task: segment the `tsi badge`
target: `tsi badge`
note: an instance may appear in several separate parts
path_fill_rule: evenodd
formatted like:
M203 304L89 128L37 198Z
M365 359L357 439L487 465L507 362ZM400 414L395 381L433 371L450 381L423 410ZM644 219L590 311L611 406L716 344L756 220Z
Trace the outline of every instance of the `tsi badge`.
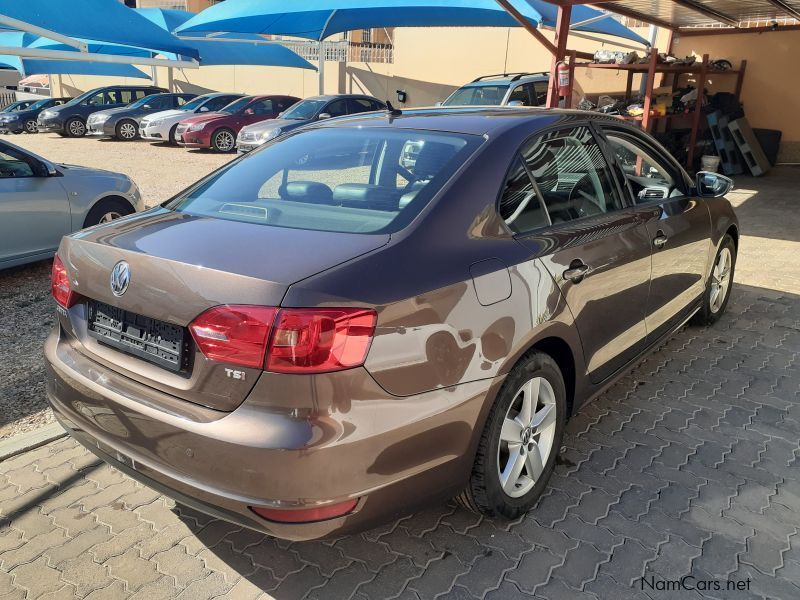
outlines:
M246 380L246 371L234 370L229 368L225 368L226 375L227 377L235 380L244 381Z
M112 291L115 296L122 296L127 291L130 281L130 271L129 264L125 261L119 261L114 267L111 273L110 280L110 286Z

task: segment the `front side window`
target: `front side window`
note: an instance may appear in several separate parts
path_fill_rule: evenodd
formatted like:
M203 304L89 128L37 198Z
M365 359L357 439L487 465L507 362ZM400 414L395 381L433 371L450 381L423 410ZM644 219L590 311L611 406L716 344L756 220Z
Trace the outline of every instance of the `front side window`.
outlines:
M103 91L95 94L86 100L86 104L89 106L103 106L109 103L108 98L107 92Z
M359 98L353 98L349 99L350 109L350 114L356 114L370 111L374 110L373 106L373 102L367 99Z
M522 154L528 170L535 180L551 222L555 225L575 220L599 215L623 208L623 204L614 184L610 170L599 146L588 128L581 126L546 134L523 149Z
M204 105L208 110L210 112L215 112L219 111L227 106L232 103L236 99L229 96L224 96L220 97L215 97L211 99Z
M15 149L6 147L0 147L0 179L27 177L33 177L36 175L32 166L27 157Z
M514 88L509 96L508 102L518 102L525 106L530 106L531 102L528 87L527 85L521 85Z
M248 110L252 110L252 114L258 115L269 114L274 112L273 101L270 99L265 99L260 101L255 102L248 107Z
M332 117L337 117L347 115L347 100L338 100L333 102L332 102L326 106L323 112L328 114Z
M217 172L165 206L180 212L279 227L352 233L389 233L400 230L412 220L483 140L478 136L384 128L355 129L323 128L297 133L252 153ZM400 159L410 146L416 148L413 164L403 166Z
M682 195L677 183L677 179L668 165L631 136L623 133L608 132L606 136L610 146L614 153L635 199L639 203L662 199L677 195Z

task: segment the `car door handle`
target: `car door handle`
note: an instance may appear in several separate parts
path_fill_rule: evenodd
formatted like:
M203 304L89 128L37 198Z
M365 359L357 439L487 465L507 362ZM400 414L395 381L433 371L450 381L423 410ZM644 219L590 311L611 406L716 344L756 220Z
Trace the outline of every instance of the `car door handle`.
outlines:
M656 236L653 240L653 244L656 248L661 249L666 245L668 241L668 237L662 233Z
M580 261L574 261L570 264L570 268L563 272L563 277L565 280L569 280L576 284L581 282L589 271L589 267Z

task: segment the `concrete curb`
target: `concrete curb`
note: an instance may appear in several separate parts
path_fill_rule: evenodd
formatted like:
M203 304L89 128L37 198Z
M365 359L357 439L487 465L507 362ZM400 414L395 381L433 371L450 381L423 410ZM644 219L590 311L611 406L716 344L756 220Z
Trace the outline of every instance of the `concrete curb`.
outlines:
M7 459L42 446L55 440L66 436L67 433L59 423L52 423L33 431L20 434L6 440L0 441L0 461Z

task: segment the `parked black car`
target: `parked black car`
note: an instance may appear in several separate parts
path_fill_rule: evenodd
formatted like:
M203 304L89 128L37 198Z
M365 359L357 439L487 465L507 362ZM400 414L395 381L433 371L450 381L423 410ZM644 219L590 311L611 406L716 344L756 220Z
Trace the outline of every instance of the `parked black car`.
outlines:
M86 121L90 115L100 110L124 107L131 103L154 94L165 93L169 90L153 86L128 86L121 85L96 88L86 92L61 106L45 110L38 115L37 126L39 132L53 132L65 137L83 137L87 132Z
M71 98L65 97L60 98L46 98L35 102L26 108L20 109L6 113L0 113L0 133L10 133L19 134L24 132L31 133L37 133L37 119L40 113L49 108L62 105L71 100Z
M37 101L34 99L30 99L28 100L16 101L0 109L0 113L17 112L15 111L23 110L27 108L31 105Z
M87 120L88 135L93 135L109 137L124 141L131 141L139 137L139 125L142 118L146 115L172 109L178 109L198 95L187 93L166 93L147 96L124 107L104 110L93 113Z

